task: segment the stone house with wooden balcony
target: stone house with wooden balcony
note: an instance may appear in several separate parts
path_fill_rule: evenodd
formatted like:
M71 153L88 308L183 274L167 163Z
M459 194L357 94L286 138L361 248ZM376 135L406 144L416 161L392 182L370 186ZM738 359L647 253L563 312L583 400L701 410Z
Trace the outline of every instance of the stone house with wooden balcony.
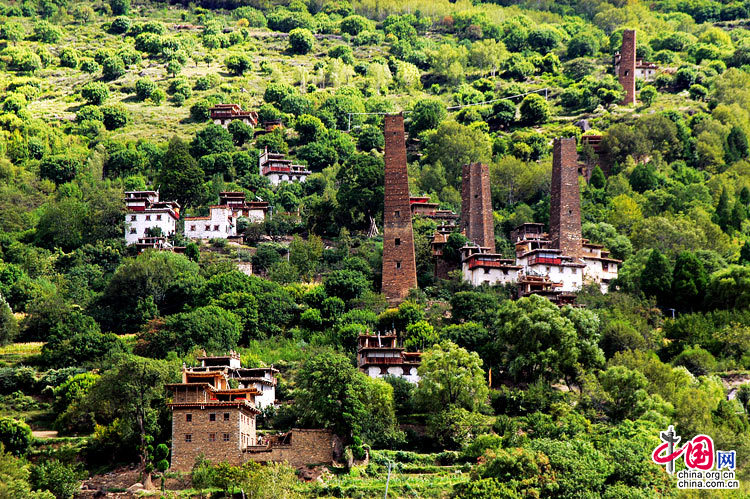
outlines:
M209 109L210 118L213 123L221 126L227 128L230 123L235 120L241 121L248 125L255 127L258 122L258 114L254 111L244 111L239 104L218 104Z
M307 177L313 172L308 170L306 166L293 164L291 160L285 159L285 154L269 152L266 148L261 154L259 158L259 166L260 174L268 178L273 186L277 186L284 182L305 182Z
M229 355L198 357L202 365L195 367L182 367L182 382L165 385L173 394L167 405L172 409L172 431L171 470L185 472L191 471L197 457L202 456L214 463L227 462L233 465L240 465L247 461L266 462L285 462L297 467L308 465L331 464L341 451L341 442L331 431L320 429L294 429L281 435L259 438L256 429L256 417L261 411L258 403L266 394L257 388L258 384L275 386L275 368L241 368L239 354L231 351Z

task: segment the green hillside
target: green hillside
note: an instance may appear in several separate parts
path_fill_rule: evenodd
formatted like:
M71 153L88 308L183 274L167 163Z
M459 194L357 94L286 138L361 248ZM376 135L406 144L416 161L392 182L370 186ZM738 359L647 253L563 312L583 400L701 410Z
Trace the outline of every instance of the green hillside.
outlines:
M425 497L602 497L607 498L710 497L682 487L650 457L670 424L685 443L698 434L710 435L716 451L736 450L738 490L712 491L709 496L744 497L748 492L750 352L750 1L677 0L633 1L262 0L140 1L0 0L0 498L92 497L80 485L115 493L153 475L154 497L225 496L234 489L253 497L382 497ZM581 289L574 306L559 307L538 295L518 298L515 286L472 286L456 271L438 278L431 242L439 223L416 215L413 222L418 286L398 308L389 308L381 291L384 218L384 114L404 113L410 192L460 214L462 165L479 161L489 165L496 248L506 259L517 256L511 230L528 221L549 225L553 138L575 137L584 174L580 179L583 236L623 262L606 295L594 284ZM257 416L258 431L265 436L295 428L329 428L343 438L341 462L304 469L198 462L189 474L168 469L173 441L170 383L179 383L182 366L196 366L198 356L239 351L243 366L278 368L277 406ZM185 251L144 251L125 245L125 191L159 191L160 200L180 202L180 220L168 243ZM358 335L394 331L408 352L423 351L419 385L394 377L370 378L356 368ZM194 241L185 237L185 217L205 216L227 190L270 205L265 221L235 220L240 238ZM636 30L638 60L656 65L654 75L636 80L637 104L627 106L613 66L626 28ZM304 183L271 184L258 168L264 150L280 153L312 172ZM258 114L255 127L235 120L226 129L210 122L211 107L233 103ZM460 249L468 240L456 230L448 235L443 258L460 269Z

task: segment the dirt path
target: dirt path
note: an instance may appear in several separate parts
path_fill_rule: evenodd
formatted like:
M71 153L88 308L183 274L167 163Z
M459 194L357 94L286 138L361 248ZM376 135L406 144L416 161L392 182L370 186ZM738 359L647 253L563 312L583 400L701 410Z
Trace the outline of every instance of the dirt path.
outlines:
M44 440L45 439L49 439L56 438L59 436L57 431L49 430L33 430L32 433L33 437Z

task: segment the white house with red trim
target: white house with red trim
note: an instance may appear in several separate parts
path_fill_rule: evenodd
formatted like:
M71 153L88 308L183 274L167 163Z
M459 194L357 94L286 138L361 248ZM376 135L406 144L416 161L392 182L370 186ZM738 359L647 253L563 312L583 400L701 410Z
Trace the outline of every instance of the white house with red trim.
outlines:
M159 191L126 191L125 196L126 209L125 222L125 236L126 244L130 245L138 243L140 239L146 238L153 234L152 230L156 228L161 229L161 235L167 237L174 235L179 217L180 205L175 201L159 201Z

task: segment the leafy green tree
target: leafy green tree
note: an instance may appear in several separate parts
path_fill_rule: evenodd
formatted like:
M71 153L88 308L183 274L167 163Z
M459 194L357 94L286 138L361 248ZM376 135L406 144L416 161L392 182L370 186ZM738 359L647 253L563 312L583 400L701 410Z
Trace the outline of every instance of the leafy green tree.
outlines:
M161 195L166 199L176 199L184 207L201 203L206 194L206 187L204 183L204 173L190 153L188 144L175 135L170 141L164 160L164 164L159 172L158 180L160 187Z
M714 273L710 277L706 299L706 308L731 309L743 309L750 306L750 268L740 265L729 265L729 266Z
M342 33L346 33L352 36L355 36L362 32L372 30L372 23L367 19L358 15L351 15L342 20L339 26Z
M708 282L708 276L701 260L693 253L685 251L678 254L675 263L672 281L672 298L676 306L684 310L696 310L700 308L704 299Z
M370 288L370 284L365 276L360 272L352 270L335 270L327 275L324 280L325 291L328 296L336 296L346 301L357 298Z
M392 431L395 424L395 414L393 406L393 389L382 380L373 380L357 370L344 355L331 352L323 352L306 360L302 365L297 377L297 388L295 402L295 409L302 424L317 427L321 426L333 429L339 435L363 435L363 432Z
M456 186L460 185L459 181L463 165L476 162L488 162L492 155L491 142L488 134L479 129L462 125L453 121L443 121L434 132L425 134L425 143L426 161L435 164L440 162L445 169L449 185Z
M596 165L589 180L589 185L594 188L599 189L603 189L606 185L606 179L602 170L599 165Z
M8 452L17 456L21 456L25 455L29 448L33 437L30 427L24 422L8 417L0 417L0 443Z
M417 401L422 405L432 411L437 412L447 407L456 406L472 411L481 407L486 401L488 393L487 383L480 358L475 352L470 352L449 341L443 341L424 352L422 356L422 362L418 370L420 380L414 394Z
M232 55L225 59L224 63L227 68L232 74L240 76L246 72L252 70L253 65L251 60L248 56L242 55Z
M641 275L641 289L647 297L655 297L659 303L667 303L671 302L672 281L672 273L669 262L666 256L657 249L653 249L651 252Z
M12 342L17 335L19 330L17 321L10 307L1 293L0 296L0 346L5 345Z
M131 26L131 22L129 18L122 16L113 20L110 26L109 31L115 34L124 34L129 30Z
M182 70L182 65L179 61L175 59L170 59L165 68L168 75L171 75L172 78L176 77Z
M714 218L714 222L718 224L724 231L730 226L731 218L731 211L728 194L726 188L723 188L716 207Z
M196 134L190 145L190 153L195 158L200 158L205 155L214 154L225 152L233 152L234 148L232 135L220 125L210 124Z
M39 173L41 177L52 181L59 185L73 180L83 167L82 163L78 159L70 157L69 155L57 155L53 156L46 156L39 165Z
M149 459L148 446L148 436L158 431L158 415L165 402L165 384L177 378L173 368L165 361L148 359L131 355L121 357L109 370L105 371L92 388L89 397L89 402L92 407L97 407L98 412L103 412L109 415L112 419L119 418L123 426L128 432L137 437L141 469L146 472Z
M409 126L410 133L416 136L420 132L427 130L435 129L443 120L447 113L445 106L442 101L436 98L428 98L417 101L411 114L411 120Z
M17 42L23 40L26 34L25 28L21 23L17 22L9 21L5 21L0 28L0 39L3 39L13 43L14 46L17 45Z
M482 293L474 291L460 291L453 294L450 299L452 320L454 323L475 322L488 326L493 323L498 306L498 299L497 295L490 293Z
M567 57L570 59L581 57L593 57L599 50L599 43L595 36L586 32L581 32L575 36L568 42L567 49Z
M37 22L34 26L34 37L38 40L45 43L50 43L50 44L59 42L63 35L63 33L61 29L45 20Z
M747 137L743 129L735 125L730 131L726 139L726 144L724 149L725 153L725 160L728 165L739 160L748 158L750 152L750 148Z
M356 154L345 168L341 168L337 174L337 179L339 183L339 187L336 198L343 215L347 221L347 226L352 226L365 230L382 214L384 194L384 166L381 160L370 155Z
M231 135L234 143L236 146L240 147L253 138L254 132L253 127L240 120L234 120L229 124L227 129Z
M647 409L644 405L648 398L647 387L649 382L644 375L638 371L629 369L623 366L612 366L599 374L599 380L604 390L610 398L607 411L615 420L630 419L636 419Z
M636 192L643 193L649 190L657 189L659 181L653 165L649 163L650 164L638 164L632 172L629 179L630 185Z
M124 347L118 337L113 334L102 334L97 323L90 317L85 315L78 311L73 310L51 329L49 338L42 349L41 359L43 363L51 367L58 368L100 362L114 354L124 351Z
M644 106L649 107L653 104L658 94L658 93L655 87L651 85L646 85L641 89L639 94L639 98L644 105Z
M323 252L323 243L319 236L310 235L306 241L296 235L289 246L289 262L296 267L302 278L308 281L313 278L320 262Z
M304 28L296 28L289 32L289 48L292 53L297 54L307 54L313 49L315 40L311 32Z
M520 122L526 125L536 125L546 123L551 118L551 112L549 108L549 105L545 99L538 94L530 94L525 97L519 106Z
M422 320L407 326L404 344L405 348L410 351L421 351L426 349L439 342L439 338L432 325L426 321Z
M561 310L546 299L537 295L533 295L516 301L506 301L501 303L494 328L490 331L493 336L487 356L500 366L506 366L509 373L514 379L523 379L531 382L541 379L552 382L564 377L568 380L576 377L579 369L588 369L600 366L604 360L602 352L598 347L600 333L598 319L594 312L566 307Z

